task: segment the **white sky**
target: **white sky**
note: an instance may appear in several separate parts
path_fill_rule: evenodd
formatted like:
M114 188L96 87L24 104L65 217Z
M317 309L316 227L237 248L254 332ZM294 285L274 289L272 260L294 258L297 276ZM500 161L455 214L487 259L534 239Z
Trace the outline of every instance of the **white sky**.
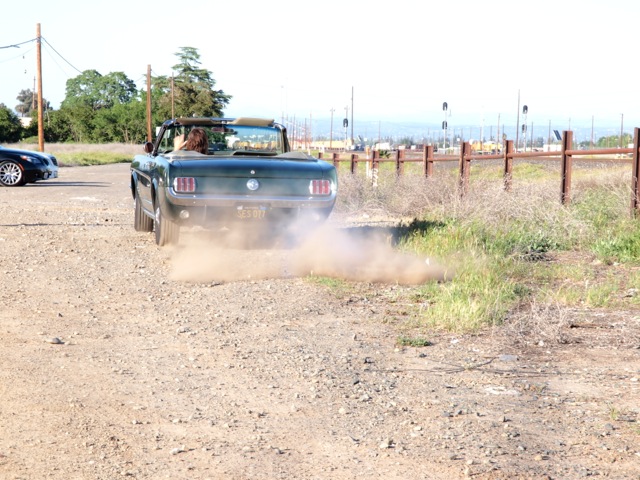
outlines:
M196 2L113 0L107 3L72 0L33 0L26 4L11 1L2 7L1 48L36 38L36 24L42 25L43 96L57 109L64 98L66 81L85 70L94 69L103 74L121 71L143 88L148 64L154 75L171 75L171 66L179 62L174 54L185 45L199 50L203 67L211 71L217 88L234 97L224 114L268 117L329 118L333 107L339 125L354 91L354 121L442 123L442 102L449 103L449 125L498 123L517 125L518 97L529 107L528 123L562 129L578 124L611 126L614 135L624 120L625 132L640 124L640 98L634 54L639 44L637 26L640 16L640 2L633 0L538 0L527 2L462 0L447 2L325 0L321 2L284 0L204 1ZM34 42L0 50L0 102L15 108L20 89L33 89L36 72L36 47Z

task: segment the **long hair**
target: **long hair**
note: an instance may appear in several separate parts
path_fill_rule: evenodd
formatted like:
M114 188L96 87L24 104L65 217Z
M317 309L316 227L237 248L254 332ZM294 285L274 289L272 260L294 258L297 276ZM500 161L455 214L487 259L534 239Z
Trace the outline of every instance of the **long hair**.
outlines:
M208 152L209 144L207 135L204 129L197 127L191 130L188 135L185 147L188 150L196 151L203 154L207 154Z

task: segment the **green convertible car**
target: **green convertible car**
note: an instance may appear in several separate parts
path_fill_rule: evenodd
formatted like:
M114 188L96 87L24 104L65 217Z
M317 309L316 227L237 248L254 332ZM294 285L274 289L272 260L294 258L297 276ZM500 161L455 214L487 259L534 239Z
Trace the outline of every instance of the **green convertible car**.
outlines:
M131 189L134 201L134 226L137 231L155 232L155 241L160 246L179 243L180 226L199 226L211 229L246 227L257 231L282 232L301 221L317 224L324 221L330 214L335 204L337 191L337 172L333 165L301 152L291 152L285 127L268 119L244 118L180 118L165 121L159 129L155 142L144 144L145 154L136 155L131 164ZM199 150L189 149L193 129L206 139Z

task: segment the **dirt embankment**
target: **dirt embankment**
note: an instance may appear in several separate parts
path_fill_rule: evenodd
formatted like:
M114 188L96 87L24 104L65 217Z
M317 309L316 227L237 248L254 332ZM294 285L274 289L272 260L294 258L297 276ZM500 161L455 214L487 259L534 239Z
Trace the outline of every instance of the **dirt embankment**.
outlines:
M427 335L433 344L424 348L398 347L396 340L410 328L396 320L417 309L411 300L412 287L393 282L371 283L359 276L338 292L303 275L305 269L324 268L300 261L312 258L311 252L282 248L268 250L214 249L203 232L184 232L185 244L173 249L157 249L150 234L135 233L126 165L61 169L60 180L0 191L0 328L0 478L13 479L366 479L640 478L640 319L637 312L572 312L576 319L563 335L562 346L537 337L518 341L498 330L475 336ZM344 275L371 267L371 256L360 260L355 250L337 264L347 264ZM360 226L336 215L329 224L351 239ZM411 259L401 258L394 269L404 271ZM322 241L313 250L328 248Z

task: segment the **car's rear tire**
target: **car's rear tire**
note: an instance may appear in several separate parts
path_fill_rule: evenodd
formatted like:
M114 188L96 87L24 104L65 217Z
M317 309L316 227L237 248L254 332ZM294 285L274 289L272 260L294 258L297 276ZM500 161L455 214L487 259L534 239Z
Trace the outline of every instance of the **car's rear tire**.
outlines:
M154 226L153 219L144 213L144 211L138 195L136 195L134 201L134 207L135 211L134 216L134 230L141 232L153 232Z
M177 244L179 240L180 226L176 223L164 217L159 206L156 205L154 222L155 238L156 243L158 246L173 245Z
M11 187L24 185L25 181L23 172L18 164L12 161L5 161L0 163L0 185Z

